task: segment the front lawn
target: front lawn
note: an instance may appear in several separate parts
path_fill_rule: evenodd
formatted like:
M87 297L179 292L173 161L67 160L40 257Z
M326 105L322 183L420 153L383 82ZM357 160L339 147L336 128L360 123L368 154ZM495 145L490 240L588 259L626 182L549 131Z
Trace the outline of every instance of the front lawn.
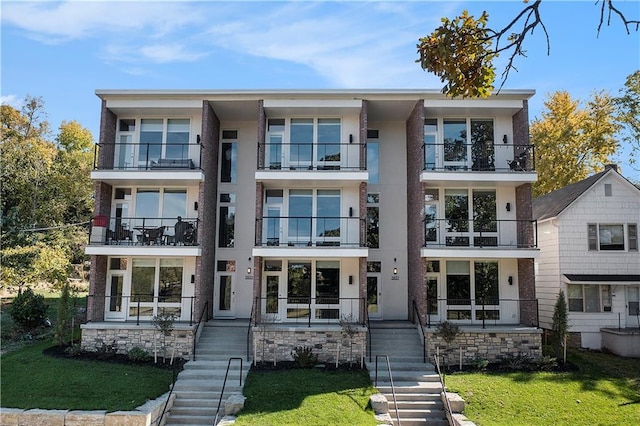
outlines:
M314 369L296 369L277 371L250 371L243 392L247 398L245 407L239 414L236 422L237 426L256 425L264 426L273 425L297 425L314 426L337 425L376 425L373 411L367 407L370 395L377 392L372 386L367 371L325 371Z
M76 359L60 358L43 355L42 350L54 344L50 341L45 341L2 355L0 359L1 405L6 408L42 409L97 410L117 411L122 410L131 410L141 405L146 401L157 397L168 391L173 378L172 371L145 365L127 365L101 361L91 361Z
M557 373L547 372L475 373L456 373L445 377L448 391L459 393L467 401L466 416L480 426L497 425L533 425L539 426L572 425L619 425L638 424L640 420L640 361L598 352L575 350L570 353L569 361L579 367L578 371Z

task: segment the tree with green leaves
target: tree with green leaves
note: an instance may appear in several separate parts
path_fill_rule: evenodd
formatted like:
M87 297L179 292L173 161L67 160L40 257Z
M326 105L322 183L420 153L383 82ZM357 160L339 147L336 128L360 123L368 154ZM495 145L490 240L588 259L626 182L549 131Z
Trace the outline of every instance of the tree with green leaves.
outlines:
M70 262L81 263L84 258L84 247L87 237L86 226L74 226L89 222L92 210L94 188L90 178L93 138L90 132L75 121L63 122L55 139L51 140L44 103L41 98L27 96L20 110L5 104L1 105L1 123L2 133L0 141L1 177L1 230L0 247L3 259L0 287L13 288L44 281L59 287L64 284L71 269Z
M640 169L640 167L634 167L638 163L637 159L640 155L640 70L636 71L627 77L624 88L620 90L621 96L614 98L614 103L617 110L617 114L616 119L623 128L623 132L621 132L621 142L628 144L631 150L630 164L636 169Z
M537 28L545 35L548 55L550 51L550 42L540 9L543 0L524 0L525 7L504 28L498 29L489 27L489 15L485 10L477 19L465 10L455 19L442 18L442 25L426 36L419 39L417 47L419 58L416 60L424 70L432 72L441 78L441 82L446 82L443 92L451 96L474 97L487 97L493 92L496 73L494 62L501 54L509 54L502 76L501 88L506 81L511 70L516 69L514 63L517 57L527 55L524 47L526 38L531 36ZM638 31L640 24L639 19L628 19L623 11L615 5L613 0L596 0L600 15L597 29L599 33L603 24L609 25L612 19L618 19L629 34L632 29Z
M534 196L539 196L581 180L596 172L600 171L610 162L618 147L618 141L615 136L621 128L615 119L615 106L611 97L604 92L595 93L584 107L580 107L580 101L572 99L568 92L554 92L546 101L541 119L534 119L530 126L531 140L536 150L536 168L539 178L533 186Z
M564 291L560 289L555 305L552 320L552 330L553 332L552 345L558 359L562 358L566 364L566 338L568 334L569 327L568 320L568 309Z

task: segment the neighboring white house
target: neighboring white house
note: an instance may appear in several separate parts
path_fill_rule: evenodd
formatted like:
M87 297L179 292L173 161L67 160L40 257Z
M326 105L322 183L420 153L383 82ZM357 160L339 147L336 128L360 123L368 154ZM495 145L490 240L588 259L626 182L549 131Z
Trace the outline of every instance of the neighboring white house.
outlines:
M607 165L605 170L581 181L544 195L533 200L533 216L538 222L538 232L540 255L536 262L536 292L539 302L540 326L547 329L551 328L554 305L560 289L565 290L569 309L570 333L580 337L580 345L585 348L600 349L607 346L602 333L603 328L621 329L639 328L640 274L640 253L638 249L638 225L640 221L640 190L618 173L616 165ZM635 333L627 343L640 347L640 334Z

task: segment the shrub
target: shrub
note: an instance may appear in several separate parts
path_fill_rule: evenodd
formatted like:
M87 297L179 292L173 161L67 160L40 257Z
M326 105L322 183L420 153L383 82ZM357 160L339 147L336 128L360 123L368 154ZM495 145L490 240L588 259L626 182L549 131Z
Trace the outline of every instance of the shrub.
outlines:
M46 318L46 315L48 307L43 296L41 295L35 294L31 288L27 288L15 297L11 305L10 314L16 323L28 330L32 330L41 325Z
M70 303L71 293L69 284L65 283L62 288L61 296L58 301L57 312L57 318L54 337L59 346L65 345L71 330L68 329L71 319L71 310Z
M97 348L96 354L98 359L102 359L104 360L114 358L117 353L117 343L114 339L109 345L103 342L101 346Z
M479 371L483 371L488 367L489 363L487 359L479 357L472 359L471 364L472 368Z
M314 366L317 362L318 357L312 351L311 347L304 346L300 346L293 349L291 353L294 360L296 366L300 368L310 368Z
M139 347L135 347L130 350L129 350L127 355L129 360L137 362L142 361L147 361L150 357L149 353L145 350Z
M78 356L84 353L84 351L81 347L80 344L75 344L65 348L65 353L68 355L73 357Z

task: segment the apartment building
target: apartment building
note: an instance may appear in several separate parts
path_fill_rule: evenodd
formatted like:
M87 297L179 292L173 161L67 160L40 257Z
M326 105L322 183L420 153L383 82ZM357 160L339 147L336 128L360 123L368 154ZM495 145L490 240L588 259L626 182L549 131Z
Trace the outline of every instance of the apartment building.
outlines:
M538 256L536 227L531 208L531 183L536 180L534 147L529 143L527 100L535 93L530 90L505 90L486 99L450 99L437 90L267 90L245 91L98 90L102 104L100 134L92 177L96 184L95 217L86 253L91 255L91 278L87 325L83 325L83 347L95 347L111 339L120 341L122 349L150 344L153 334L152 317L166 312L175 315L179 352L188 357L195 344L198 320L251 318L253 326L267 323L293 334L302 330L321 340L344 319L360 324L364 332L369 321L414 320L430 331L443 320L458 324L480 343L499 335L525 342L515 350L540 351L533 259ZM468 350L468 356L478 355L477 348Z

